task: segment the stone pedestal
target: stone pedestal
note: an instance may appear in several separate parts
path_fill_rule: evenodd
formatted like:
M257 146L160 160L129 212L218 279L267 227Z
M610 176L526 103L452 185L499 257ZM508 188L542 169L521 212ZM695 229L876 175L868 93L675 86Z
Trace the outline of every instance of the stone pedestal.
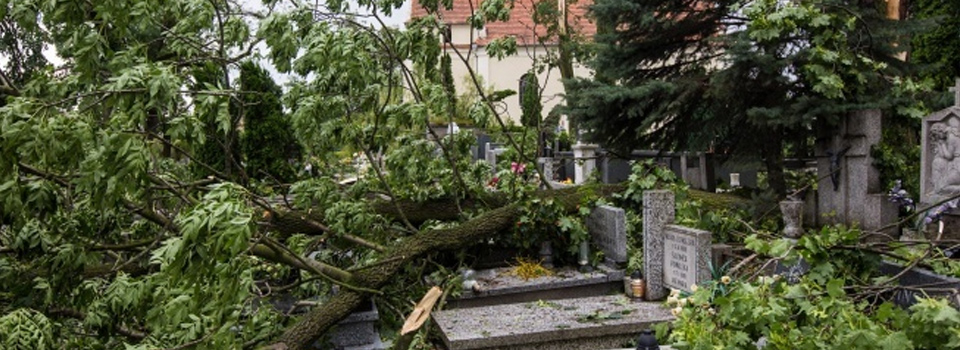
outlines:
M573 153L576 160L575 171L575 177L574 181L576 184L580 184L584 183L591 173L595 172L596 166L596 153L600 146L593 144L581 144L577 144L572 146Z
M646 281L646 287L645 296L647 300L660 300L665 298L668 293L663 281L664 271L664 227L675 220L675 200L673 192L666 190L650 190L643 193L643 243L644 277Z

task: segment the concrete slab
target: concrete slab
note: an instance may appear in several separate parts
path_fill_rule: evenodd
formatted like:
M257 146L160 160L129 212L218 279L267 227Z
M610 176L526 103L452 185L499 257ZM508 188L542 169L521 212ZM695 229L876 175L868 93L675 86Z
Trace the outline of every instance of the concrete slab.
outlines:
M616 295L498 305L474 308L446 310L434 313L434 318L441 331L448 350L484 349L536 350L560 349L598 349L622 347L625 343L636 338L640 332L656 323L673 321L675 317L660 303L631 301L622 295Z
M465 290L459 299L450 303L450 307L457 308L462 308L515 303L542 300L562 299L606 295L617 293L623 293L623 271L601 266L592 273L582 273L573 267L562 267L554 270L554 275L528 279L519 278L511 273L512 267L497 268L478 271L473 275L478 284L475 291Z

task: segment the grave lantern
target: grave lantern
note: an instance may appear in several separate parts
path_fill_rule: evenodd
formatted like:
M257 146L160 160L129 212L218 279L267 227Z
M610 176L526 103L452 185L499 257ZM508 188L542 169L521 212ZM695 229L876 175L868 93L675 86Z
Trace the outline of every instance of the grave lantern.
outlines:
M644 329L641 333L637 341L637 350L659 350L660 348L655 335L654 335L652 330L648 329Z

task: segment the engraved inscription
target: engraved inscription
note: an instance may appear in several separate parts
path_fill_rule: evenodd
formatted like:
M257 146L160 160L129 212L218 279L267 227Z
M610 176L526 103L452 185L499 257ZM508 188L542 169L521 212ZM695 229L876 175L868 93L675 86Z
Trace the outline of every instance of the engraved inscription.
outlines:
M669 287L689 291L691 285L696 284L697 280L697 271L696 241L694 238L677 233L667 229L664 233L664 253L665 265L664 272L664 283Z

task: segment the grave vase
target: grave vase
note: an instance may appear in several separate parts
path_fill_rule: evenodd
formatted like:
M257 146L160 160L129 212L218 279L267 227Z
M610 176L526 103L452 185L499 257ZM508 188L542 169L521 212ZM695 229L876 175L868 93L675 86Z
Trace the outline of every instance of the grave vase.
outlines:
M804 202L797 200L786 200L779 203L785 225L783 232L786 238L797 239L803 234L802 223L802 216L804 208Z

